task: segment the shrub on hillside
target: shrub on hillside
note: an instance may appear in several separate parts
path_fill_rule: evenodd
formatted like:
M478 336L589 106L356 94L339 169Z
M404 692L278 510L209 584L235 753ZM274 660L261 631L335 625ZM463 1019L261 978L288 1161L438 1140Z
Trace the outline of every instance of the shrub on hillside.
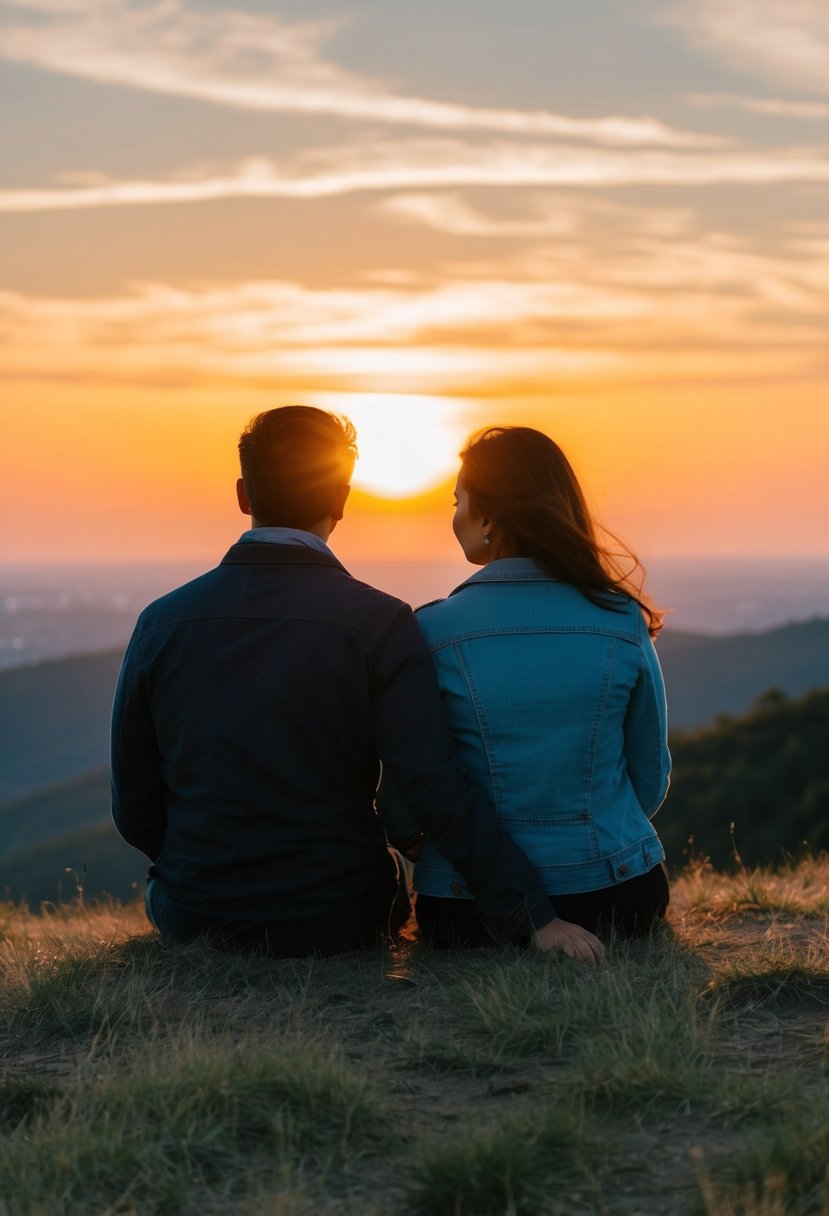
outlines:
M711 727L671 735L674 769L668 799L659 816L659 829L672 865L681 864L691 855L708 855L717 867L727 866L739 858L748 866L779 862L782 856L829 849L829 689L818 690L792 701L777 689L766 692L742 718L719 717Z

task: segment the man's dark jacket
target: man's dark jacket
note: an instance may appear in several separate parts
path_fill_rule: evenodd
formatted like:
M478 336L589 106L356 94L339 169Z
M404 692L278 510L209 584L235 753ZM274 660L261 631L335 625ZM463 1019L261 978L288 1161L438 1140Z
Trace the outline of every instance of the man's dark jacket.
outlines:
M127 650L116 690L112 726L112 809L121 836L152 859L166 904L189 925L252 925L267 929L278 947L325 948L345 941L392 867L374 804L381 762L417 820L467 880L483 914L497 932L514 939L551 920L551 906L535 868L498 824L492 807L456 760L426 645L409 606L352 578L332 555L302 546L246 541L233 545L220 566L150 605L141 615Z

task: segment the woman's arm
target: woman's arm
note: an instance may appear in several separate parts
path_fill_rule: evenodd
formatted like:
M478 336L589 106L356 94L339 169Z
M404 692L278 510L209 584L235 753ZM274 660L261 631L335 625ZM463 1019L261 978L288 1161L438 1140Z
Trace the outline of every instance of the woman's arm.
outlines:
M624 747L628 774L640 804L649 817L653 817L664 800L668 789L671 766L671 759L667 743L667 708L664 682L658 658L644 621L640 615L640 672L628 706L624 728Z

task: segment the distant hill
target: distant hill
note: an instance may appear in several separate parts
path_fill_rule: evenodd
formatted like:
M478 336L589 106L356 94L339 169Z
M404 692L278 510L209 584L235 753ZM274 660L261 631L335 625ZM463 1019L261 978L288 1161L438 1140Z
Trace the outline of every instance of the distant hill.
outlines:
M0 888L6 864L4 860L8 855L28 851L56 838L110 823L110 784L108 767L101 767L65 783L53 785L0 806Z
M65 783L53 786L0 807L0 897L26 901L35 909L41 902L72 898L78 884L89 898L109 894L121 899L132 898L137 885L142 889L148 863L146 858L123 842L113 826L110 811L109 769L101 767Z
M58 782L62 782L108 763L109 753L108 731L113 694L123 651L116 650L52 661L0 672L0 804Z
M799 855L805 847L814 852L829 850L829 687L792 701L778 691L767 692L746 715L734 720L721 719L715 726L671 735L674 768L669 795L655 822L672 864L680 864L691 855L709 856L718 868L735 863L730 824L734 823L734 843L745 864L779 863L785 853Z
M657 649L665 676L671 729L699 726L712 721L718 713L741 714L768 688L779 688L792 697L829 684L829 620L817 619L809 622L792 624L761 633L714 637L665 630L657 639Z
M122 901L133 899L137 892L143 892L148 862L144 856L125 844L110 822L86 830L58 837L33 849L16 854L0 863L0 898L26 903L36 911L42 902L66 902L74 899L81 889L86 900L110 895Z

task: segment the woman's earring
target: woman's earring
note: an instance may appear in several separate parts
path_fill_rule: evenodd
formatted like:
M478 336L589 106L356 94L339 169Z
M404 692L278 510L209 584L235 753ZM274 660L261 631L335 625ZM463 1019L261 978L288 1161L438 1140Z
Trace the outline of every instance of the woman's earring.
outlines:
M491 543L491 538L488 534L484 534L483 540L485 545L490 545Z

